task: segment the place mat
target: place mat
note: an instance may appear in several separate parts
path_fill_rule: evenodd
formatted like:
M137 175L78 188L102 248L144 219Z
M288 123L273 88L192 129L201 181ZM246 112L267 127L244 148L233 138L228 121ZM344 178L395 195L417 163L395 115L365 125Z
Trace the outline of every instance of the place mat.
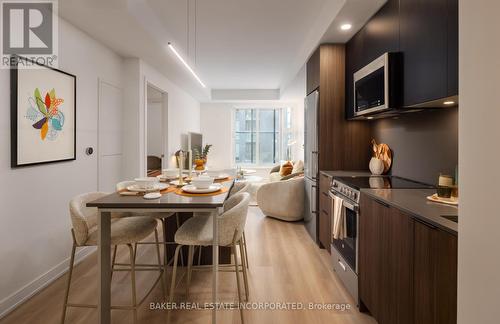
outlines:
M215 183L221 183L231 181L235 178L232 177L230 176L227 178L218 180L214 180Z
M123 196L129 196L127 195L134 196L142 196L147 193L151 192L155 192L156 191L142 192L136 192L130 191L126 189L123 189L117 192ZM165 189L160 191L161 194L163 195L168 193L173 192L177 189L176 188L175 186L170 186ZM125 193L126 194L121 194L121 193Z
M213 196L215 196L226 192L230 189L226 187L224 187L219 190L215 192L209 193L191 193L185 192L180 188L175 189L175 193L182 196L193 197Z

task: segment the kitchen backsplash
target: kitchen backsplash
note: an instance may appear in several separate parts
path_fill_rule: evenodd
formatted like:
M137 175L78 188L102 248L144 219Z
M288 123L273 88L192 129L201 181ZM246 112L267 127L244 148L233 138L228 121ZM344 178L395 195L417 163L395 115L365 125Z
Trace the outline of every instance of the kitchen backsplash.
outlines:
M373 128L375 138L378 143L387 143L393 151L393 163L391 174L433 184L437 184L437 178L441 172L455 176L455 169L458 163L458 108L444 108L438 110L426 111L401 116L397 119L383 119L374 121Z

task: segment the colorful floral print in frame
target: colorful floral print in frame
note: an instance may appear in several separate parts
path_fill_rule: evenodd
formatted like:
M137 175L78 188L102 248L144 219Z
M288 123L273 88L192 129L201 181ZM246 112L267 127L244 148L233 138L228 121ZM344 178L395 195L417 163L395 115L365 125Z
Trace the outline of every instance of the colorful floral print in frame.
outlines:
M23 57L16 57L18 64L11 71L11 167L19 167L47 163L76 160L76 77L71 74L52 68L36 64Z

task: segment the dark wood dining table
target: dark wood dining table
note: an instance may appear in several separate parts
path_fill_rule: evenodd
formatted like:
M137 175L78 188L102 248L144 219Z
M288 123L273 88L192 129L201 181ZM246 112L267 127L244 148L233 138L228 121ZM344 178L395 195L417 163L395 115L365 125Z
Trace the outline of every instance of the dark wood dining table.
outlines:
M101 324L109 324L111 321L111 254L110 238L111 236L111 212L120 212L147 213L145 217L151 217L149 213L160 212L210 212L213 216L212 285L212 302L217 304L218 270L219 263L218 232L218 221L221 209L229 194L228 190L217 195L209 196L190 196L180 195L174 192L163 194L161 198L150 200L145 199L141 196L123 196L116 192L94 201L87 203L87 207L98 207L98 213L98 323ZM217 307L212 307L212 324L217 323ZM233 180L220 183L228 189L233 186Z

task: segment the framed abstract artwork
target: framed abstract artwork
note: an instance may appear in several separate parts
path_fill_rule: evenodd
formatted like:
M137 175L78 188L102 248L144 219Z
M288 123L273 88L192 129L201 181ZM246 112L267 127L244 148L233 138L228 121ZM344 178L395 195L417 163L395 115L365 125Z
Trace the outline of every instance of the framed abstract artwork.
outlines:
M76 160L76 76L60 70L37 64L23 57L17 57L17 65L11 68L11 164L12 168L48 163Z

